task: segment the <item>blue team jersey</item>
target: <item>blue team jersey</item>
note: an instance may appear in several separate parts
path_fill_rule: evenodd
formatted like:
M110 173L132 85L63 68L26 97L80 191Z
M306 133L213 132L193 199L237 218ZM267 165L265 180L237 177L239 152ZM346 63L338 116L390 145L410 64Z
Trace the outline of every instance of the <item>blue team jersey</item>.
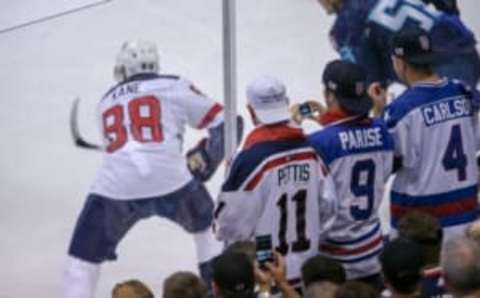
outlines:
M444 54L448 62L441 62L435 70L442 75L467 81L471 85L475 85L480 75L480 62L475 47L476 41L473 34L462 22L457 15L447 14L425 4L419 0L345 0L337 15L336 21L331 31L331 39L335 47L343 59L351 60L364 66L369 71L369 81L379 81L385 83L396 80L396 78L391 61L391 52L390 41L393 34L405 27L418 26L431 34L433 47L438 52ZM457 64L468 61L460 68ZM458 57L462 58L461 62Z
M391 204L392 226L396 227L398 220L405 214L414 210L426 212L436 217L444 228L453 228L455 234L463 225L476 219L478 171L475 156L479 147L478 128L478 97L462 84L454 81L444 80L437 83L417 83L392 102L386 109L384 118L387 126L395 141L395 155L402 159L402 166L394 178L391 195Z
M325 126L308 137L310 143L317 153L326 164L335 184L338 206L337 218L320 249L321 253L341 262L346 270L348 279L360 278L379 273L380 267L377 258L383 246L378 210L384 194L384 184L392 169L393 159L393 141L383 122L379 119L373 120L368 118L348 117Z

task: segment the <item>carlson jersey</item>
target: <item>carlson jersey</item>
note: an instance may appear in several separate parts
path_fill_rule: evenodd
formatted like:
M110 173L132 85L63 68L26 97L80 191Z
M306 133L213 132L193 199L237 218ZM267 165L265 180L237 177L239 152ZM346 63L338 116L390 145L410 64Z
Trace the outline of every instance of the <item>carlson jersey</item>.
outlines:
M356 116L357 117L344 117L339 120L330 123L309 135L308 139L318 155L324 160L334 181L339 208L337 218L320 248L321 253L340 261L346 270L348 279L355 279L379 273L380 267L377 258L383 246L383 239L378 210L384 194L386 180L392 171L393 159L393 141L385 126L380 119L373 120Z
M414 26L419 27L430 33L434 50L439 53L443 53L447 59L443 59L436 67L437 73L448 77L462 79L474 87L480 75L480 61L475 48L476 42L474 35L464 24L457 15L447 14L436 9L432 6L426 5L420 0L344 0L330 33L330 37L336 49L343 59L350 60L363 66L368 72L369 81L378 81L386 83L397 80L391 61L391 46L390 41L393 34L405 28Z
M235 157L229 171L228 176L222 187L215 214L215 225L218 238L228 243L244 240L255 240L256 236L271 236L273 248L286 256L287 276L291 284L298 285L300 278L300 268L305 260L317 254L318 242L323 230L327 229L335 217L334 194L333 185L322 163L307 142L301 129L280 124L271 126L263 126L256 129L248 136L245 146Z
M449 236L456 230L460 231L463 226L476 218L478 172L475 154L478 149L478 122L477 117L478 105L473 94L461 83L448 80L443 80L436 83L417 83L407 90L387 107L384 116L386 124L395 141L395 155L403 161L394 179L391 194L391 212L392 226L396 227L398 220L405 214L413 210L423 211L437 217L444 228L444 236Z
M200 129L219 124L222 120L222 106L197 91L189 81L175 76L148 74L134 76L111 89L103 98L98 105L98 112L106 153L102 164L90 192L117 199L129 199L153 197L170 193L180 188L193 178L187 168L186 161L182 153L182 142L186 125Z

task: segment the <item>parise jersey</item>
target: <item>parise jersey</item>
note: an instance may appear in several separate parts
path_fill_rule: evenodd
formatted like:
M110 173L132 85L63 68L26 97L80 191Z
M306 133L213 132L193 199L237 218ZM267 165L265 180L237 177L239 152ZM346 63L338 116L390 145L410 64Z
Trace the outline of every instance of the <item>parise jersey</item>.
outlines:
M339 208L337 218L320 249L321 253L337 260L342 263L346 271L348 279L355 279L379 273L380 267L377 258L383 247L383 239L378 210L384 195L386 178L391 174L393 163L393 141L381 119L373 119L355 116L348 116L340 110L328 112L322 119L331 118L332 121L322 121L325 126L310 134L308 139L318 155L324 160L334 181Z
M94 183L91 192L115 199L127 199L144 198L162 195L175 191L193 178L187 168L185 157L182 153L182 143L186 125L200 129L219 124L223 119L222 106L199 92L189 81L176 76L149 74L142 74L134 76L112 88L103 98L98 105L98 115L104 140L105 156Z
M272 246L286 257L288 280L294 285L299 283L301 265L308 258L317 254L318 245L322 232L329 227L334 219L335 213L333 184L321 161L306 141L301 129L283 124L257 127L248 137L244 148L236 155L230 168L228 176L219 195L215 216L215 227L218 238L228 244L240 240L255 240L256 236L271 235Z
M459 233L463 225L476 219L478 173L475 154L478 149L478 98L461 83L444 79L436 83L417 83L407 90L387 107L384 116L386 124L395 141L395 153L402 161L402 166L395 176L391 193L391 206L392 224L395 228L399 219L405 214L413 210L423 211L436 217L447 232L456 226Z

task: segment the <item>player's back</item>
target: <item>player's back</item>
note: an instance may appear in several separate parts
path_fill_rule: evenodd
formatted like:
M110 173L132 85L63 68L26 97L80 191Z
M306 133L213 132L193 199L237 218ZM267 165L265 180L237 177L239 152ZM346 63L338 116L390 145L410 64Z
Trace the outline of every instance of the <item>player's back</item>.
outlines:
M182 153L182 142L186 124L192 127L202 128L222 107L216 108L215 102L196 93L190 82L176 76L149 74L143 74L134 76L111 89L103 98L98 106L98 110L101 129L103 133L106 154L92 189L93 192L113 198L122 199L143 198L157 196L174 191L191 180L191 175L187 168L185 159Z
M377 258L383 243L378 210L385 191L384 184L392 169L393 159L393 141L382 121L358 117L345 118L327 125L309 136L309 141L325 162L334 181L339 208L337 218L320 249L323 254L333 257L343 263L349 279L360 278L379 273L380 269Z
M287 268L287 276L293 284L298 284L300 275L300 267L306 259L316 254L323 222L331 221L334 215L331 197L322 198L327 186L325 175L322 171L322 164L306 140L301 130L282 124L275 126L266 126L258 128L248 136L244 149L235 158L219 199L219 211L217 215L218 235L221 240L233 241L249 239L253 241L256 236L270 235L275 249L286 256ZM330 204L325 202L330 199Z
M386 108L385 121L395 140L395 154L402 158L402 165L394 180L391 196L392 225L395 227L400 217L412 210L419 210L429 213L438 218L442 226L447 228L446 237L463 229L463 225L474 220L476 216L478 171L475 156L478 145L477 132L478 128L477 113L477 105L464 85L447 79L434 84L418 83L409 89Z

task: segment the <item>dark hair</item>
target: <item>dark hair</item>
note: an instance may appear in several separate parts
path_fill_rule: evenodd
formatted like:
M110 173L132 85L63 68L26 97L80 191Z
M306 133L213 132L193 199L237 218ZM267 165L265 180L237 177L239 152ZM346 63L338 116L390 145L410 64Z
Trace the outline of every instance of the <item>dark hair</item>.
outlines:
M303 282L305 287L308 287L311 283L315 282L328 281L332 282L336 284L341 284L346 281L346 276L345 271L341 264L337 261L333 259L323 256L318 255L313 257L312 257L304 262L301 268L301 273Z
M425 260L425 264L430 265L437 265L439 262L441 247L443 236L442 228L437 218L436 218L429 214L417 211L413 211L401 218L398 224L399 237L407 238L415 242L421 246Z
M253 263L256 259L256 246L255 242L251 241L239 241L235 242L226 248L225 253L240 253L245 254Z
M112 298L118 297L117 296L119 292L119 291L123 291L123 289L128 288L130 289L135 298L154 298L154 296L151 290L142 282L138 280L132 279L133 280L129 280L116 284L112 290Z
M190 272L180 271L171 275L164 281L163 286L163 298L207 298L207 288L203 281L197 276Z
M365 283L356 281L347 281L336 290L335 294L335 298L379 298L381 297L379 292L369 285Z

